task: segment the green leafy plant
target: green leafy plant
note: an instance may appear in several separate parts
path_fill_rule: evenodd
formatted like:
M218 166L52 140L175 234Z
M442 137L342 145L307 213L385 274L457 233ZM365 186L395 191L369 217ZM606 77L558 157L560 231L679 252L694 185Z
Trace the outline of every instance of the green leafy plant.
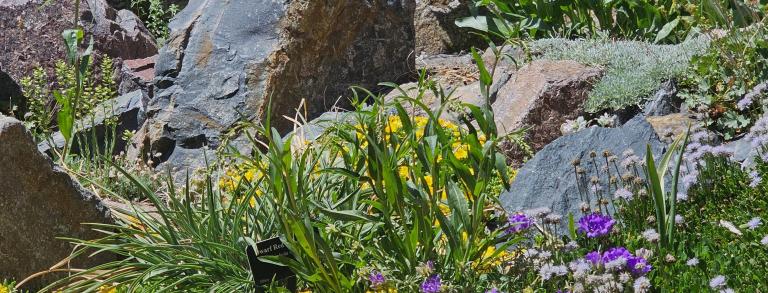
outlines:
M414 290L433 273L425 275L418 270L429 262L433 272L449 278L456 289L473 291L487 283L487 275L509 254L505 249L523 239L502 229L488 229L487 224L498 218L495 195L499 184L508 189L509 181L504 157L496 151L498 140L490 108L465 105L473 120L465 115L461 124L440 119L443 108L434 112L418 100L428 90L439 96L443 92L422 79L419 96L413 97L405 94L392 104L385 104L380 98L360 89L375 104L367 109L357 97L358 110L348 113L351 122L333 125L319 141L303 143L298 136L282 137L269 127L270 122L251 126L256 132L246 134L254 146L264 146L267 151L241 154L233 149L230 155L238 167L221 175L218 186L209 174L200 185L188 184L181 190L168 183L168 201L161 200L159 195L122 168L117 168L136 184L157 209L157 217L136 209L118 211L123 215L118 225L99 225L106 237L94 240L71 240L82 246L72 257L84 257L93 250L124 255L125 259L84 270L72 270L72 276L48 287L90 292L105 285L129 290L236 291L253 290L244 249L259 240L279 236L294 257L262 257L266 261L290 267L298 276L303 286L326 292L364 291L369 273L384 272L393 279L388 287ZM403 102L421 108L426 115L414 117L406 113Z
M590 36L605 32L611 37L652 40L658 43L663 41L680 42L698 27L744 27L760 19L761 14L759 5L727 0L677 1L668 0L654 1L577 1L558 0L554 1L534 0L517 1L505 0L474 0L475 6L485 8L490 12L490 16L474 16L457 20L456 24L461 27L467 27L505 37L516 37L527 36L534 38L557 36L568 38Z
M763 22L745 29L729 31L726 35L713 41L710 49L703 54L692 58L689 69L682 80L685 90L681 95L685 98L689 108L705 111L708 117L706 124L709 128L717 132L727 140L740 136L764 113L766 105L760 95L754 96L746 96L752 89L760 83L768 80L768 30Z
M60 108L73 106L66 97L61 94L76 91L75 72L74 68L63 61L56 61L54 75L49 77L44 68L36 68L31 75L21 79L20 83L24 94L29 102L28 111L24 116L25 124L37 141L42 141L47 139L55 129L53 115ZM83 86L77 111L74 115L76 119L81 119L92 113L97 105L116 96L116 86L114 80L113 64L111 58L105 56L100 60L98 69L91 66L87 69L82 77L83 81ZM54 95L58 92L61 97L57 100ZM69 113L66 117L71 117L73 113ZM74 111L73 108L66 111Z
M647 151L646 162L649 194L653 200L655 212L657 230L660 235L660 244L665 250L670 251L674 249L675 245L675 233L676 221L675 223L677 197L679 185L680 171L683 161L684 150L688 139L688 134L681 136L671 144L668 150L657 167L653 157L650 145L647 146ZM665 179L669 169L673 169L671 184L671 191L667 191ZM678 156L674 165L670 165L671 161L676 154Z
M130 5L132 9L143 21L150 32L157 40L159 44L164 43L164 40L167 39L169 32L168 25L170 21L181 9L177 4L166 5L163 0L130 0Z

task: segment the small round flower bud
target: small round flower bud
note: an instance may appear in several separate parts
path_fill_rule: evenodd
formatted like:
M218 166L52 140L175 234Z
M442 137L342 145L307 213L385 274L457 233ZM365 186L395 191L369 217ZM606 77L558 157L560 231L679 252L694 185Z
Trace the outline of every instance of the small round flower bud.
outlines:
M654 224L656 221L656 217L652 215L646 218L647 223L652 224Z
M580 205L580 210L584 213L585 213L589 212L590 208L590 205L586 202L582 202Z

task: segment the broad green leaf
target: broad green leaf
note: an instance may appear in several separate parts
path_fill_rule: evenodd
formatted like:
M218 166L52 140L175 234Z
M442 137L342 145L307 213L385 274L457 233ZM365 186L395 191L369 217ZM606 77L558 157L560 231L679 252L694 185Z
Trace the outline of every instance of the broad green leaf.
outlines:
M679 25L681 20L680 17L678 17L664 25L660 31L658 33L654 41L654 43L658 43L663 40L667 38L674 29Z
M60 106L60 110L57 114L57 120L58 126L60 131L64 137L68 146L72 136L74 125L74 118L72 106L70 99L69 93L62 94L62 93L58 91L54 91L53 95Z

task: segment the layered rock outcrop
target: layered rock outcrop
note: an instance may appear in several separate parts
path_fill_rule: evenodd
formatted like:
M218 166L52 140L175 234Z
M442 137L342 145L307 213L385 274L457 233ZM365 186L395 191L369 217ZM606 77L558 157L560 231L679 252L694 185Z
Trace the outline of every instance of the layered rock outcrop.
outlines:
M239 121L263 121L271 117L271 126L283 132L290 130L293 124L282 116L293 117L303 98L307 107L300 112L308 119L314 118L335 105L348 105L349 86L356 85L374 89L379 82L398 80L414 69L412 54L414 46L413 18L415 2L411 1L297 1L238 0L228 1L199 0L190 2L170 24L171 34L156 62L155 96L148 109L149 120L135 138L133 155L160 154L152 157L156 165L172 159L167 165L184 168L190 161L202 165L204 147L214 148L222 142L223 135Z

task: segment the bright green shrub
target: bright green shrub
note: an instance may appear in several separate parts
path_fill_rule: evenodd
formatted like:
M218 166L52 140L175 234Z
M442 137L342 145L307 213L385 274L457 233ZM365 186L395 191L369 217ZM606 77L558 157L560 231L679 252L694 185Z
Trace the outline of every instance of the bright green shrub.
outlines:
M693 56L706 52L710 42L707 36L701 36L676 45L654 45L642 42L628 41L611 41L604 39L577 40L573 41L562 39L546 39L530 42L531 51L542 53L539 58L561 60L572 60L587 64L605 66L605 72L602 78L591 91L585 107L586 111L594 113L605 110L617 110L634 106L641 106L643 101L658 89L662 82L669 79L682 77L686 72L689 62Z
M485 8L490 12L490 16L478 16L457 20L457 26L470 27L499 35L506 38L528 36L535 39L546 37L561 37L568 38L593 36L603 32L612 38L631 39L639 39L658 42L663 41L678 42L684 40L689 33L700 28L718 27L723 28L744 27L759 20L762 15L762 4L725 0L690 0L686 1L664 0L620 1L564 0L546 1L542 0L474 0L475 6Z

